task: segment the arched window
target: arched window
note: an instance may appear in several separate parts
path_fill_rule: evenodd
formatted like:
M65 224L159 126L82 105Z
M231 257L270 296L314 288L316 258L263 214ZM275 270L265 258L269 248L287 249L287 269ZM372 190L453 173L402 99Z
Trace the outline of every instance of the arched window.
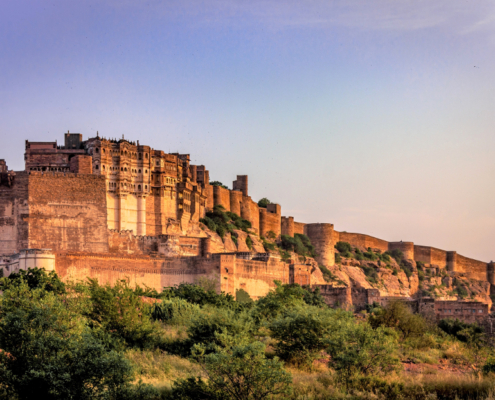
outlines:
M138 172L141 173L141 169L140 168Z
M95 152L98 153L99 153L99 148L95 148Z
M145 190L147 190L147 185L145 185Z
M127 168L124 168L124 172L127 172Z
M106 166L102 165L102 170L105 171L105 167Z
M126 157L128 154L126 150L124 154L125 154Z
M99 167L96 163L95 168L97 171L99 168Z
M146 175L148 171L146 169L145 171Z
M148 159L148 153L145 153L145 158Z
M121 171L123 172L123 167L121 167Z
M138 191L141 191L141 185L138 185Z
M139 153L139 160L142 160L142 153Z

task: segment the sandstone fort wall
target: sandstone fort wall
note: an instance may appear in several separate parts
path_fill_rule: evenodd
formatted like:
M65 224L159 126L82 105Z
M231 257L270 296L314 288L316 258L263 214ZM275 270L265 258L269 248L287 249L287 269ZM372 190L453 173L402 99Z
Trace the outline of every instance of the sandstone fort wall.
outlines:
M28 187L29 175L25 172L17 172L12 186L0 185L0 255L8 255L17 253L22 249L29 247L29 239L28 241L29 227L28 219L29 214Z
M317 254L316 261L320 264L327 266L332 266L335 262L335 250L334 248L335 244L333 239L334 229L333 224L317 223L313 224L305 224L305 234L310 238L311 242L315 248Z
M108 247L105 180L102 176L55 173L46 173L32 172L29 176L28 182L29 204L29 239L28 248L50 248L54 251L64 250L71 251L108 252Z

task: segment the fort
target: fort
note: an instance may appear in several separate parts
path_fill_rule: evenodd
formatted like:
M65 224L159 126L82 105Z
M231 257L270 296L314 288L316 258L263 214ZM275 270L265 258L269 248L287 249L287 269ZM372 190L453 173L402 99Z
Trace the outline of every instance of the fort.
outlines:
M384 252L399 249L407 259L450 273L461 273L471 279L495 285L495 264L471 259L456 253L407 242L390 242L362 234L335 231L332 223L306 223L295 221L292 216L283 216L281 206L275 203L262 208L249 195L248 175L238 175L230 190L210 183L209 172L204 165L192 165L188 154L168 153L123 138L119 140L96 137L84 140L81 134L67 132L64 136L64 145L53 142L25 142L25 170L10 171L5 160L0 160L0 264L5 274L32 266L55 270L64 279L81 280L94 277L104 284L121 279L160 290L183 282L195 283L202 277L215 280L218 289L234 295L238 289L244 289L254 298L264 295L274 286L274 281L314 285L326 285L318 265L329 267L335 265L335 243L345 241L356 247ZM317 257L302 261L297 256L283 262L276 253L265 251L261 238L270 234L275 236L306 234L315 248ZM248 233L238 230L222 238L199 221L216 206L220 206L250 222L252 227ZM328 299L365 303L380 297L379 291L367 293L349 289L334 289L321 286Z

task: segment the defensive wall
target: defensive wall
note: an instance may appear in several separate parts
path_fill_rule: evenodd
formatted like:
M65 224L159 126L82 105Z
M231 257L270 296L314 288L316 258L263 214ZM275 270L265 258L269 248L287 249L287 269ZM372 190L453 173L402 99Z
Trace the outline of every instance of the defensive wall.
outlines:
M48 249L29 249L7 258L0 259L0 265L8 274L24 269L36 267L55 271L65 281L85 281L89 278L96 279L99 283L112 285L121 280L125 280L132 286L147 286L158 291L184 283L197 283L200 277L215 281L219 290L235 295L237 290L244 289L255 299L266 294L275 287L274 281L307 285L311 284L311 266L302 264L288 264L269 257L264 261L243 258L242 254L210 254L206 256L178 257L155 257L147 255L129 255L102 253L72 252L52 252Z
M366 305L370 305L375 302L380 303L380 293L378 289L369 289L354 287L334 287L331 285L318 285L321 294L324 299L326 304L332 307L340 307L346 309L358 311L365 309Z
M383 252L397 249L402 251L406 259L422 262L428 266L455 272L465 273L468 278L483 281L487 281L495 286L495 277L494 264L472 259L461 255L453 251L447 251L428 246L420 246L410 242L390 242L367 235L363 234L334 231L332 224L304 224L304 232L310 239L316 250L319 255L315 260L324 265L334 265L334 260L333 249L338 241L348 242L353 246L363 250L370 248L374 250ZM283 216L283 221L289 220Z
M71 173L43 172L17 172L12 186L0 185L0 255L7 255L18 253L21 249L34 248L50 248L56 251L60 250L75 251L104 252L108 251L105 178L94 175L83 175Z
M393 301L398 301L405 302L416 312L434 315L438 320L446 318L455 318L470 323L483 321L489 314L489 305L485 303L474 301L452 301L436 300L432 298L424 298L416 299L392 296L382 297L378 289L369 289L352 287L334 287L330 285L318 285L322 296L326 304L332 307L337 307L358 312L366 308L366 306L375 303L384 306Z

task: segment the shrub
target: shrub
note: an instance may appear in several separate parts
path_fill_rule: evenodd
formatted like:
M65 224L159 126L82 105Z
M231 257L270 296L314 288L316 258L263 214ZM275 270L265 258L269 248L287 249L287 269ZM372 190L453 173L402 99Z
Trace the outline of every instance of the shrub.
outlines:
M398 350L397 336L393 330L381 327L376 329L365 323L348 322L339 329L336 334L331 337L327 351L331 357L329 364L336 372L338 381L342 382L346 387L350 386L363 376L383 376L397 369L400 364L397 354Z
M130 383L133 378L131 365L120 353L110 350L94 336L86 324L86 320L71 309L70 300L63 302L52 293L41 289L28 289L27 285L23 284L13 290L7 290L4 294L1 307L0 334L0 379L0 388L6 392L9 398L27 399L38 398L63 399L122 398L124 393L136 393ZM157 395L156 390L146 386L148 393Z
M373 328L384 327L395 328L401 335L403 339L414 337L422 337L426 330L426 322L422 316L412 313L409 307L404 302L398 301L394 301L389 303L386 307L379 309L369 317L369 323Z
M340 253L348 253L352 252L352 246L347 242L338 241L335 247Z
M488 358L486 362L483 366L482 369L483 374L486 374L495 373L495 359L491 357L489 358Z
M218 181L213 181L208 183L212 186L218 186L222 187L226 189L230 189L227 186L222 183Z
M252 303L253 301L249 294L245 290L241 288L241 289L236 290L236 300L241 303Z
M269 328L271 332L271 337L278 340L274 347L277 354L284 360L291 361L298 365L307 364L311 365L312 362L317 353L324 349L329 338L333 334L337 328L337 322L341 319L348 319L352 318L352 314L339 310L335 310L328 308L323 309L316 307L301 307L287 310L269 324Z
M267 208L267 205L270 204L271 204L271 202L270 200L266 198L263 198L258 201L258 206L263 208Z
M143 302L140 296L136 295L133 289L129 287L127 281L123 280L119 281L112 288L110 285L100 286L97 281L89 279L88 287L91 303L91 307L85 314L91 321L91 325L95 328L99 328L117 340L121 340L127 345L133 347L145 348L154 345L158 337L158 327L151 322L151 307Z
M316 256L314 247L311 243L309 238L305 235L301 234L296 234L292 237L287 235L281 235L281 247L285 250L294 252L299 255L306 257L314 257Z
M378 282L378 274L375 269L376 268L365 266L367 265L362 265L361 268L365 274L367 278L367 280L371 283L377 284Z
M17 273L12 273L6 278L2 282L0 286L2 290L5 290L12 286L18 286L25 282L30 289L42 289L48 292L53 292L59 294L66 293L66 286L59 278L57 274L53 271L47 272L41 268L30 268L27 270L21 270Z
M276 286L275 290L271 291L265 296L258 299L254 312L257 320L265 319L269 320L278 316L283 310L305 304L320 306L324 306L324 300L322 297L318 287L313 291L308 287L302 287L297 284L282 284L278 281L275 281Z
M247 236L245 242L246 240L246 244L249 249L252 250L253 246L253 242L250 236Z
M213 352L230 346L234 343L245 343L250 341L255 329L252 319L247 313L237 313L228 309L214 308L208 313L202 313L197 315L192 321L187 330L188 336L187 340L191 349L195 345L201 345L208 352Z
M216 205L212 211L207 212L205 217L200 219L200 221L207 226L210 230L215 232L223 238L227 232L231 233L234 229L238 229L242 230L246 232L251 228L251 223L248 221L243 219L235 213L225 211L224 207L220 205Z
M289 395L292 391L291 387L292 379L290 374L283 369L283 365L277 358L267 359L265 355L265 345L259 342L235 346L227 351L218 352L207 355L204 359L205 370L208 377L208 383L204 382L200 378L196 379L180 380L175 382L172 394L173 399L202 399L221 400L234 399L259 400L271 398L280 395Z
M477 345L484 339L484 332L483 328L476 323L472 324L461 321L457 319L447 318L448 319L443 319L438 323L438 327L442 330L448 334L453 336L462 342Z
M342 260L341 257L342 256L338 253L336 253L335 256L335 263L340 264Z
M385 252L384 254L386 254L390 256L396 260L396 262L400 264L403 259L404 259L404 255L402 251L398 249L393 249L395 250Z
M200 307L196 304L189 303L189 302L180 298L173 298L168 300L164 300L160 303L155 303L152 308L151 317L153 320L160 321L170 325L186 325L194 316L198 315L200 311Z
M211 305L218 307L233 309L237 310L244 307L240 303L236 302L233 296L229 294L222 293L218 294L212 289L208 290L198 285L183 283L175 287L169 288L163 292L162 296L171 299L176 298L183 299L192 304L196 304L200 306Z

